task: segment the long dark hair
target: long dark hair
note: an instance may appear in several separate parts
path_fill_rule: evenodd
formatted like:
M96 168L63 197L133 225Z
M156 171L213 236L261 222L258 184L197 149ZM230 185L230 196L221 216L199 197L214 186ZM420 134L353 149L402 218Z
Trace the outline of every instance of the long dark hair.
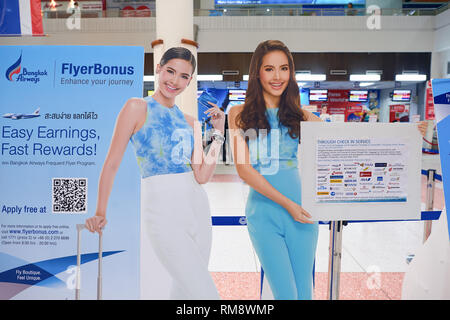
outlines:
M181 59L187 61L191 64L192 68L192 74L195 70L196 66L196 60L194 56L191 52L191 51L183 47L173 47L165 51L165 52L161 58L160 63L159 63L161 67L165 65L166 63L172 59Z
M284 126L288 128L288 132L292 139L300 138L300 121L305 121L306 117L300 107L300 98L298 85L295 78L295 68L293 58L289 50L283 42L276 40L268 40L259 44L252 56L250 64L248 86L244 106L242 110L236 118L236 125L245 131L251 129L266 129L270 132L270 125L265 114L266 108L266 104L263 95L263 89L259 78L259 74L264 56L271 51L281 51L286 54L289 62L290 78L287 86L280 98L280 103L278 113L279 122Z

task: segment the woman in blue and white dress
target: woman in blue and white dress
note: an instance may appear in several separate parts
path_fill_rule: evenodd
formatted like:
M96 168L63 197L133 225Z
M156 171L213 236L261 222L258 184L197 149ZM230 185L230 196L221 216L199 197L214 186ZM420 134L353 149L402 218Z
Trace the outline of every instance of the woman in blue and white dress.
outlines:
M189 84L196 66L195 58L188 49L179 47L172 48L165 52L155 72L159 75L159 85L154 95L145 99L133 98L127 101L118 116L111 144L100 177L96 215L86 220L86 227L92 232L101 232L101 228L106 225L106 209L114 178L129 140L134 148L141 175L141 220L146 234L157 257L173 280L171 298L192 299L220 299L217 290L208 270L208 265L212 239L210 210L207 195L201 185L209 181L213 174L223 141L225 115L214 103L206 112L211 118L211 123L215 130L212 146L205 156L202 146L201 126L194 118L182 112L175 104L175 99Z

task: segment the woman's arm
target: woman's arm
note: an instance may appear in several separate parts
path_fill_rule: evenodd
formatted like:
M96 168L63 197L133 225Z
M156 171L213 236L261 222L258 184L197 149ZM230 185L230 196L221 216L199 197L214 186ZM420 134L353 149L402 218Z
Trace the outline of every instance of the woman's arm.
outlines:
M425 121L419 121L417 125L418 129L422 136L423 137L425 137L428 125L429 124ZM303 111L306 116L306 121L322 121L321 119L309 111L303 110Z
M219 154L220 154L222 144L213 139L208 152L206 156L203 151L202 140L202 130L200 122L188 115L184 115L189 124L193 127L194 133L194 148L191 161L191 165L196 181L200 184L206 183L210 180L214 173Z
M239 176L243 180L251 187L258 192L285 208L295 220L304 223L313 223L306 218L311 217L303 208L296 203L285 196L276 189L251 165L248 147L238 128L235 123L236 116L241 112L243 105L233 107L228 114L228 125L230 129L229 135L234 162Z
M86 220L86 226L89 231L93 232L95 231L101 233L101 229L106 223L106 212L109 196L113 186L114 179L121 162L129 140L132 134L137 131L138 127L143 125L145 121L146 103L143 99L132 98L127 101L117 117L114 131L110 146L100 175L98 189L96 215Z
M427 130L428 126L428 122L424 121L419 121L418 124L418 129L422 136L423 137L425 137Z

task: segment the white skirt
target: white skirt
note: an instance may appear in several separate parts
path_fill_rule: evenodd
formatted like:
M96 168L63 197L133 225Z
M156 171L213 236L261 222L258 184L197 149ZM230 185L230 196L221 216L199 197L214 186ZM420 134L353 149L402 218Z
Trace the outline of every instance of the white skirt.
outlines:
M194 177L193 171L182 173L151 176L141 180L141 288L141 298L146 299L219 299L219 295L209 272L208 267L212 237L210 208L207 195L202 186L198 184Z

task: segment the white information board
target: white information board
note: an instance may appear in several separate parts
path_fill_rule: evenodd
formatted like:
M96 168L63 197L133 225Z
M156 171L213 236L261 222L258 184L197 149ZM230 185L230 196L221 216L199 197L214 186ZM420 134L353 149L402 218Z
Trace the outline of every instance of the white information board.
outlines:
M406 123L355 123L301 122L301 144L299 148L300 169L302 181L302 207L312 215L314 221L353 220L378 220L421 219L421 152L422 138L416 124Z

